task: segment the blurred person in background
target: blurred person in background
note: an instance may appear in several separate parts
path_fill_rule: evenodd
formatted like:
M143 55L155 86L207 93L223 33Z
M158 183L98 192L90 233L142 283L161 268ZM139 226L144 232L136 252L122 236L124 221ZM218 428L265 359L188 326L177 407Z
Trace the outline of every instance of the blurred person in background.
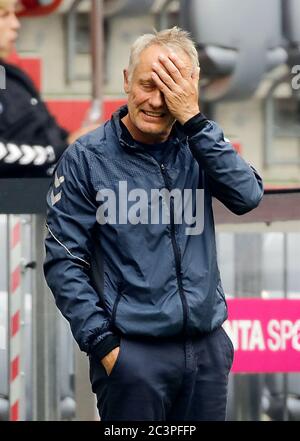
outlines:
M231 340L221 326L227 317L227 307L217 263L212 197L216 197L232 212L241 215L255 208L263 196L262 178L236 151L215 122L209 120L200 112L198 90L200 70L197 51L187 32L176 27L153 34L142 35L132 46L128 69L124 69L124 89L128 97L128 104L119 109L105 125L82 137L68 148L58 164L55 180L48 194L48 202L45 275L61 312L69 320L73 334L81 349L89 355L92 390L97 394L99 414L102 420L225 420L228 376L232 365L234 349ZM188 204L183 204L179 197L187 191L194 192ZM153 190L164 192L154 206ZM159 218L152 220L152 208L158 209ZM166 204L169 215L166 222L162 219ZM187 220L185 209L193 213L193 219ZM204 197L198 207L197 193Z
M18 3L16 0L0 0L0 66L4 66L6 87L0 90L0 177L31 177L46 176L51 173L53 166L58 160L68 145L80 136L96 126L86 127L71 134L58 125L47 109L38 92L29 77L22 70L7 62L8 57L13 53L20 28L20 23L16 15Z

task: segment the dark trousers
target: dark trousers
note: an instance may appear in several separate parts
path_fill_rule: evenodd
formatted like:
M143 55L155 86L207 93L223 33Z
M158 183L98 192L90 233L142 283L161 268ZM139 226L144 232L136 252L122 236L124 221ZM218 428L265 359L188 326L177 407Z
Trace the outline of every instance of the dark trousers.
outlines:
M97 404L101 421L131 421L135 420L164 421L192 421L221 421L225 420L226 412L228 376L233 360L233 345L223 328L219 328L211 333L187 339L174 339L152 340L125 336L121 337L120 351L115 364L109 376L99 360L91 356L90 363L90 377L93 391L97 396Z

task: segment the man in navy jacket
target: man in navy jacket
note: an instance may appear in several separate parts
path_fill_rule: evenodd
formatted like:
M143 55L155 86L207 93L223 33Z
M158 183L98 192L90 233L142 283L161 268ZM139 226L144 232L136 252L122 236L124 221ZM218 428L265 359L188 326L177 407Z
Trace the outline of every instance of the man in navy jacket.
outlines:
M233 345L221 325L227 317L227 308L217 263L212 202L213 195L233 212L240 215L256 207L263 196L262 181L256 171L239 156L216 123L208 120L200 111L198 94L199 68L197 52L187 33L177 27L139 37L132 47L128 70L124 69L124 87L128 97L128 104L115 113L110 121L71 145L63 155L57 167L53 184L48 195L48 207L45 272L46 278L62 314L69 320L73 334L81 349L89 355L92 389L97 395L99 412L102 420L225 420L228 376L233 360Z

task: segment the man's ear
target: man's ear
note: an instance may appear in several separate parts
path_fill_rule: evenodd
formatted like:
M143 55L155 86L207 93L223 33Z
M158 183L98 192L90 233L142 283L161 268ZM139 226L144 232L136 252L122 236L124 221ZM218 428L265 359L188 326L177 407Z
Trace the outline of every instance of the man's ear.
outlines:
M128 94L130 89L129 82L129 80L128 69L123 69L124 88L125 93Z

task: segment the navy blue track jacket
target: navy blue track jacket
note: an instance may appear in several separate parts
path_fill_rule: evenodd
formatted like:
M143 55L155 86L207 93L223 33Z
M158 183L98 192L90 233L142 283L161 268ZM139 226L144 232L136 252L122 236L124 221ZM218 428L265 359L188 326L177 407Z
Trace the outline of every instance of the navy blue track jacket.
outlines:
M234 213L241 215L256 207L263 196L262 181L256 171L239 156L230 143L226 141L218 125L199 114L183 126L175 123L170 138L171 147L163 165L159 164L146 150L145 146L133 140L124 139L119 121L128 112L125 105L104 125L84 136L66 150L57 167L54 180L47 197L48 204L45 273L47 282L54 295L57 306L70 323L74 337L83 351L102 357L118 344L118 336L122 334L158 338L182 335L191 336L211 331L220 326L227 317L227 308L217 263L214 224L212 208L212 196L217 198ZM163 221L160 215L158 223L149 218L152 189L171 191L175 189L179 195L189 188L194 193L200 188L204 197L201 213L203 217L203 231L198 234L187 234L188 223L183 215L182 221L175 221L175 198L159 197L158 206L161 211L167 203L169 212L169 222ZM137 189L143 189L148 212L141 214L140 200L133 197ZM134 214L129 222L124 216L124 209ZM192 210L195 215L196 197L192 198ZM120 194L120 182L124 188ZM107 215L111 207L116 209Z

